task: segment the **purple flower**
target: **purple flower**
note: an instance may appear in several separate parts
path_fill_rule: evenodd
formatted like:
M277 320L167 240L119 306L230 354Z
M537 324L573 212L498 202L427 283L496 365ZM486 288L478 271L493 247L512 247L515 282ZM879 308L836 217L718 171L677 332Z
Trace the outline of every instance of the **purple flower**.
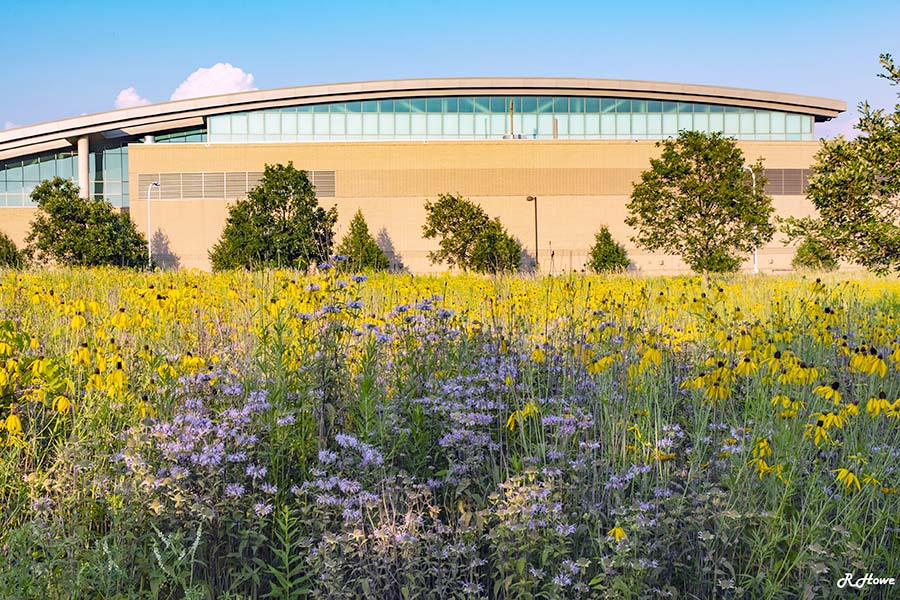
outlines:
M249 464L246 469L246 474L253 479L259 479L265 477L267 470L266 466L261 466L253 464Z
M259 502L254 505L254 510L255 514L259 517L263 517L268 515L272 513L273 509L272 505L267 503Z
M236 483L226 484L224 491L225 496L230 497L239 497L243 495L245 491L244 486Z
M327 449L319 450L318 457L319 462L326 464L331 464L335 462L338 457L336 453L332 451Z
M288 414L278 418L276 422L278 426L283 426L293 424L295 421L295 416L292 414Z

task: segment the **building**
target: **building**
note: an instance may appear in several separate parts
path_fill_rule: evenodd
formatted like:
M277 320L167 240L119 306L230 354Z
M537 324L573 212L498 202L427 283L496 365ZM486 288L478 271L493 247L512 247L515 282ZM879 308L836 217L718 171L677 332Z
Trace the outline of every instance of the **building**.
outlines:
M266 163L288 163L309 171L321 204L338 206L338 238L358 207L395 262L415 272L440 269L429 264L426 254L437 245L421 238L425 200L456 192L481 204L493 216L497 216L534 256L534 206L525 198L538 197L538 256L543 269L581 270L597 227L606 223L617 240L624 243L637 271L651 273L684 271L680 260L635 249L623 220L632 186L657 152L655 142L685 129L721 132L736 137L749 162L763 156L776 211L782 215L807 215L813 210L804 194L810 165L817 150L815 123L831 119L847 108L843 101L798 95L703 85L596 79L468 78L382 81L276 89L175 101L59 120L0 132L0 228L21 245L34 211L28 192L40 181L57 175L74 179L82 191L129 211L140 230L147 231L149 194L154 253L163 264L208 269L208 252L224 227L228 203L245 195L259 179ZM794 250L783 247L777 239L757 253L760 271L788 270Z

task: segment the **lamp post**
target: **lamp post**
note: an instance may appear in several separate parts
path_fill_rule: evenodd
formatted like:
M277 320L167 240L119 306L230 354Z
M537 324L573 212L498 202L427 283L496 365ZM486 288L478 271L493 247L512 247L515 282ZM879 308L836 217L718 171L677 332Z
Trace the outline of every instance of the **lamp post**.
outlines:
M160 187L160 182L153 182L148 185L147 194L147 245L148 269L152 268L152 245L151 237L152 239L151 228L151 191L153 187Z
M744 166L744 170L751 174L752 184L752 189L754 197L756 196L756 179L755 172L749 167ZM758 275L758 249L755 247L753 251L753 273Z
M533 196L528 196L526 201L534 203L534 240L535 262L535 270L537 270L539 262L538 257L538 201L537 197Z

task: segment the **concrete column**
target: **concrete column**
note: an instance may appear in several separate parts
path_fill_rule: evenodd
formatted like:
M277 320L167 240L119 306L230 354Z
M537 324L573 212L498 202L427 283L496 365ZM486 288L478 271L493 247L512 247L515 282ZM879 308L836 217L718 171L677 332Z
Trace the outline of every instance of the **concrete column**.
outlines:
M155 143L155 139L154 135L145 135L144 138L143 142L146 144L150 144Z
M79 195L83 198L90 198L89 163L89 145L88 136L78 138L77 144L78 160L78 178L77 182L80 190Z

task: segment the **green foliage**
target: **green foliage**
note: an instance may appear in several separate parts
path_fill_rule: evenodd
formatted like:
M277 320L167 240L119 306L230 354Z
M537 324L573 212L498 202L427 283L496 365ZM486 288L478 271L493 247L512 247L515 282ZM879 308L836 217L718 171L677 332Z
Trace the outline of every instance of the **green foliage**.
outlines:
M837 269L839 265L837 260L827 246L819 240L814 238L806 238L798 247L791 264L795 269L804 269L822 271L833 271Z
M330 255L337 213L334 207L326 210L319 206L314 189L306 173L295 168L291 162L286 165L266 165L262 181L244 198L232 206L221 237L210 253L213 269L288 267L304 270L313 264L326 261Z
M592 271L599 273L611 273L624 271L630 264L624 247L616 242L609 231L608 227L604 225L600 229L595 236L595 242L590 251L588 265Z
M860 119L856 126L861 135L853 141L842 137L824 142L817 154L807 194L820 215L818 219L785 219L784 229L790 239L809 237L817 239L837 258L842 258L880 274L900 270L900 206L896 203L900 190L900 104L896 105L892 114L880 109L871 109L867 101L859 105ZM881 54L881 63L885 72L878 76L900 85L900 71L889 54Z
M356 271L368 269L379 271L386 270L389 266L389 259L370 234L367 224L361 210L358 210L351 221L349 231L340 243L336 253L346 257L343 268Z
M521 245L511 236L507 232L497 217L487 223L476 239L471 255L470 268L476 272L489 273L513 272L519 269L521 254Z
M460 196L443 194L434 202L426 201L425 208L427 214L423 234L426 239L439 238L439 250L428 254L432 263L446 263L451 267L493 273L518 270L522 246L507 233L501 222L496 218L492 220L480 206Z
M0 232L0 267L18 268L22 266L23 258L22 254L17 248L12 239L6 233Z
M632 240L650 251L660 250L680 256L695 272L719 272L733 270L740 262L740 254L748 253L771 239L775 230L770 221L773 210L770 197L764 193L765 181L761 159L751 167L756 177L756 190L752 187L744 170L744 156L733 139L694 131L682 131L676 140L669 139L656 144L663 149L661 156L651 160L651 168L642 174L641 181L634 186L625 222L639 232Z
M135 267L146 265L146 239L135 228L133 223L127 214L119 213L108 203L102 200L80 198L77 187L70 180L56 177L49 181L45 180L32 191L31 198L39 208L26 240L28 246L25 253L39 263L54 262L58 264L72 266L120 266Z
M309 569L305 560L305 549L301 543L302 533L298 519L291 515L290 509L285 506L279 510L275 520L274 537L271 549L271 560L256 559L258 563L272 579L270 592L264 597L279 600L294 600L309 594L310 590L307 586L313 574Z

